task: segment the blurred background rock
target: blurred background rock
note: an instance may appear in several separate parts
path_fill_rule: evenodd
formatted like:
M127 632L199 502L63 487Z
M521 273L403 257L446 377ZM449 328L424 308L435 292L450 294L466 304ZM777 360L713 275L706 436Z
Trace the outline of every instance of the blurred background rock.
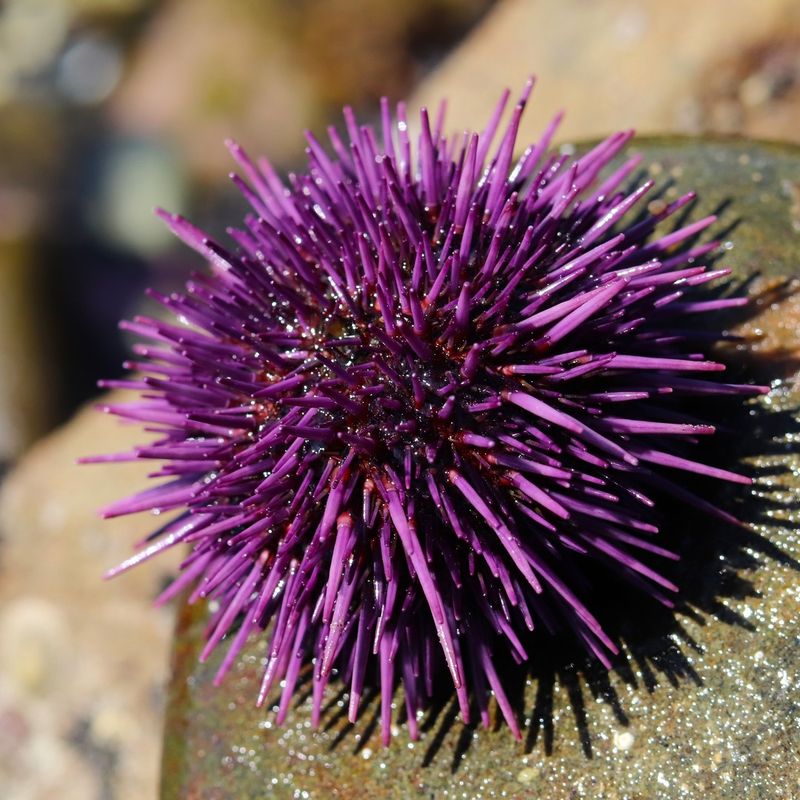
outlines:
M231 135L267 154L284 170L302 157L302 128L322 130L345 101L367 110L383 92L396 97L405 93L489 7L491 0L290 0L6 0L0 3L0 462L7 461L92 394L97 376L118 374L123 351L115 322L134 308L146 282L169 286L185 273L187 260L151 213L156 204L206 220L226 216L218 211L235 202L221 181L230 166L222 141Z
M644 132L735 133L800 142L800 5L794 0L422 0L0 0L0 468L19 462L0 489L0 796L5 800L154 798L161 704L171 617L147 609L167 564L105 586L97 578L147 530L147 520L98 524L92 510L103 501L129 492L144 476L136 467L79 472L72 465L75 455L124 447L135 434L95 414L83 413L58 433L30 445L94 394L96 378L117 376L126 351L116 321L137 312L145 285L174 288L199 262L176 244L151 214L154 204L187 214L218 235L243 207L224 179L230 165L222 140L230 135L285 170L302 163L302 128L322 131L348 102L369 117L380 94L433 103L446 94L451 100L451 127L480 126L503 86L519 87L531 71L540 77L523 136L533 135L559 108L569 109L561 139L593 137L630 125Z

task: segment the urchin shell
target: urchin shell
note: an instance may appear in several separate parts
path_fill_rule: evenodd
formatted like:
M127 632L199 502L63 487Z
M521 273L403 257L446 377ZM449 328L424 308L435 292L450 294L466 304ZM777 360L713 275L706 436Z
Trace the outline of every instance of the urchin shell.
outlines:
M140 316L124 326L144 339L130 368L140 375L104 384L137 389L141 400L105 408L156 431L158 439L129 453L94 460L158 459L164 483L105 509L107 516L154 510L174 514L115 574L180 543L192 548L162 602L191 587L191 599L216 599L203 659L226 638L230 644L217 676L220 681L250 635L263 630L266 663L259 703L280 683L279 721L285 716L302 668L313 670L313 709L318 720L326 685L334 672L349 686L350 718L355 721L368 672L381 684L383 737L388 743L395 685L402 681L410 735L441 671L449 671L465 721L473 701L486 724L492 692L515 736L520 732L497 666L508 656L521 663L555 631L568 631L605 664L617 648L584 602L586 565L602 562L615 585L632 584L666 603L676 587L653 564L677 556L655 543L664 498L673 498L736 522L679 482L692 473L746 484L744 476L704 464L691 454L715 428L688 415L692 397L745 397L762 389L717 381L722 366L705 353L717 337L693 324L693 317L743 303L742 298L688 297L695 287L727 274L699 263L715 244L689 245L714 219L710 216L655 238L654 228L693 201L691 193L627 221L652 184L625 191L638 158L608 170L632 135L616 133L580 157L548 152L557 120L515 160L516 131L532 85L528 84L494 147L508 98L506 92L483 132L444 138L442 107L433 127L423 109L414 153L403 103L394 116L384 101L379 129L360 125L346 108L347 142L331 128L332 155L308 134L308 171L282 182L266 159L253 163L236 143L229 147L244 176L232 176L252 208L230 251L178 216L161 213L174 232L210 262L212 273L193 276L183 294L152 295L177 316L177 324Z

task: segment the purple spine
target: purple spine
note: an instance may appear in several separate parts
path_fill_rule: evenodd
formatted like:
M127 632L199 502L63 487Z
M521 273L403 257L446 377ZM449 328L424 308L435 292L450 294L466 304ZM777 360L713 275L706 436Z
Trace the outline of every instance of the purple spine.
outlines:
M449 139L421 113L420 135L412 142L402 103L394 117L384 101L379 130L360 125L346 109L348 143L332 132L332 154L308 135L308 170L283 182L265 159L253 162L235 142L228 146L243 175L233 178L252 208L228 249L179 216L158 212L175 234L210 263L211 273L192 277L183 293L153 296L177 317L174 323L139 316L125 326L147 342L136 346L131 380L112 382L141 392L140 400L105 409L157 432L157 440L127 453L93 460L157 459L159 485L104 509L106 517L158 509L175 517L110 574L117 574L172 546L188 545L188 556L163 601L188 588L192 599L216 599L203 659L217 646L228 647L217 677L220 681L249 637L261 636L267 661L259 703L281 684L278 719L285 717L301 669L312 670L315 719L333 673L350 687L349 717L355 721L366 680L376 679L381 686L383 739L389 743L394 687L402 682L411 737L438 672L449 672L466 721L472 704L486 724L490 693L516 737L520 727L503 689L498 659L527 660L535 635L541 647L553 627L569 632L606 665L616 648L582 598L581 570L595 561L606 564L617 582L629 582L666 603L675 588L659 571L659 562L677 556L657 544L659 504L670 498L731 518L692 493L693 473L745 484L747 477L704 464L701 448L715 427L684 415L688 397L717 396L740 401L764 389L715 380L724 367L702 353L713 336L693 332L693 318L741 303L741 298L704 299L695 287L726 274L697 263L711 248L689 244L714 218L699 220L658 237L653 229L694 199L687 194L653 217L638 209L651 184L625 189L637 157L608 170L632 135L617 133L576 159L548 152L557 121L515 161L517 127L531 88L529 83L503 129L505 95L483 133Z

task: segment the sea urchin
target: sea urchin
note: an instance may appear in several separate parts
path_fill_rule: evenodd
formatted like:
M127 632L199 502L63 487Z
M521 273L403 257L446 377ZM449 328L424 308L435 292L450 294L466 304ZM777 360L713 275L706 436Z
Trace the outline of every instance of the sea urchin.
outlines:
M377 130L344 113L349 142L330 129L332 155L308 135L308 171L283 182L265 159L253 163L237 144L228 145L244 176L232 178L252 208L229 251L181 217L159 212L175 234L210 262L212 273L192 276L183 294L151 295L177 316L178 324L140 316L123 326L151 343L137 345L132 378L103 384L141 391L140 401L105 407L111 413L147 424L160 438L133 451L98 460L158 459L163 483L105 509L106 517L144 511L176 512L116 574L180 543L192 549L161 601L192 587L191 599L216 599L203 659L226 637L231 643L216 678L222 679L251 633L264 630L266 664L259 703L281 682L278 719L284 718L303 666L313 665L313 716L319 719L325 687L334 672L349 686L350 718L355 720L370 669L381 687L383 737L388 742L395 684L402 681L411 737L438 673L448 670L465 720L473 701L486 724L491 692L515 735L520 732L498 671L499 659L528 660L536 629L569 631L604 664L616 648L586 604L585 565L601 562L621 581L666 602L675 587L650 564L676 555L656 544L658 502L670 497L734 520L666 475L690 473L747 484L746 477L693 460L691 450L715 428L683 413L687 396L744 397L762 390L712 379L723 367L700 352L720 337L689 324L690 317L744 303L743 298L685 297L693 288L726 274L697 263L715 244L690 244L714 220L709 216L654 239L656 225L693 201L691 193L623 222L652 186L622 190L639 159L606 170L631 138L631 132L616 133L579 157L548 152L558 119L515 161L515 141L530 82L493 148L509 95L504 96L482 133L445 138L441 110L432 126L423 109L414 154L404 104L393 117L385 100Z

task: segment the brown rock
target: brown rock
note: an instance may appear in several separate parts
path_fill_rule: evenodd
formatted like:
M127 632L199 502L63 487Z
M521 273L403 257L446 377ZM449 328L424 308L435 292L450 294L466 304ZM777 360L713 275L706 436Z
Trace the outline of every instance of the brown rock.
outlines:
M0 564L0 719L15 720L14 745L9 740L0 751L0 782L4 796L80 800L97 797L137 800L156 796L161 735L162 697L167 674L167 651L172 629L172 612L149 607L171 565L166 561L148 570L137 570L107 584L101 579L104 572L130 555L132 545L148 531L149 519L99 520L96 508L133 491L144 483L146 468L143 464L77 467L75 457L96 452L124 450L142 434L88 408L65 427L35 447L5 483L0 496L0 527L3 549Z
M304 127L322 128L344 103L363 106L385 93L395 96L407 93L427 57L440 52L481 16L492 0L338 0L285 2L281 0L226 0L169 0L154 18L134 56L131 72L111 105L116 122L127 131L164 136L177 142L192 171L205 177L224 175L232 166L222 140L232 136L278 163L291 163L302 156L303 142L300 132Z
M540 78L533 102L523 121L522 139L533 137L560 108L568 112L559 136L564 140L596 137L631 126L641 132L736 132L751 136L800 140L800 6L793 0L685 0L634 2L627 0L536 0L507 0L496 8L419 90L413 100L432 105L445 96L450 100L451 123L456 129L481 123L505 86L517 90L531 72Z

